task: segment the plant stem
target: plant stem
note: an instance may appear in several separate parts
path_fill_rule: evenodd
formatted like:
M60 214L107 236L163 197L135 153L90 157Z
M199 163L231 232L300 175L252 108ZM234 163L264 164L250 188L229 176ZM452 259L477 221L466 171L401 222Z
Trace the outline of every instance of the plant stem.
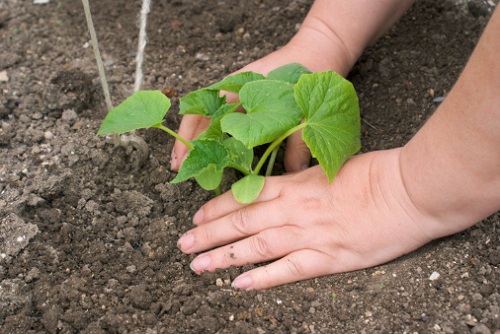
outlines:
M231 163L227 166L230 167L239 171L246 176L247 175L251 175L252 173L247 170L236 164Z
M215 190L215 192L216 196L220 196L222 193L221 186L219 185Z
M99 75L104 94L107 107L109 111L113 109L113 105L111 99L109 90L105 74L104 67L101 55L99 50L97 37L91 15L90 8L88 0L82 0L83 5L88 27L91 37L91 41L97 63Z
M306 127L308 123L304 122L294 127L286 132L271 143L262 156L253 172L254 175L258 175L267 158L273 151L276 148L280 145L282 141L292 134Z
M186 140L170 129L166 127L161 124L159 124L152 126L152 127L161 129L174 137L180 141L190 149L188 150L192 150L195 147L190 142Z
M272 152L270 157L269 160L265 175L265 176L269 176L273 173L272 172L277 154L278 150L279 150L279 146L276 146Z

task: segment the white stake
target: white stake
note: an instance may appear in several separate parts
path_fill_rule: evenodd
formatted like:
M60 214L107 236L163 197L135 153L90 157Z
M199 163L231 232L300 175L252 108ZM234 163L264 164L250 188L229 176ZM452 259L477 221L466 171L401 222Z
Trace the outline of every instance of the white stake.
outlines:
M91 36L91 41L98 67L98 71L103 89L108 112L113 109L113 107L107 82L105 74L104 67L98 45L98 42L92 19L88 0L82 0L89 31ZM142 78L142 65L146 43L146 19L150 9L150 0L143 0L143 4L141 12L140 21L139 48L138 48L135 84L134 91L136 91L140 89ZM141 137L136 135L132 131L132 134L128 136L124 135L120 136L116 134L112 134L106 138L106 141L115 145L120 145L126 147L130 145L138 151L139 155L139 164L145 163L149 155L149 149L145 141Z
M147 20L147 16L150 11L150 6L151 0L143 0L142 7L140 14L140 28L138 45L138 49L136 57L136 68L135 79L134 92L140 90L143 78L142 65L144 57L145 47L147 42L146 33Z
M90 8L88 0L82 0L83 5L88 27L91 37L91 41L95 56L97 62L99 75L104 94L107 107L109 112L112 108L113 110L113 105L111 99L109 90L105 74L104 67L101 55L99 49L98 42L91 15Z

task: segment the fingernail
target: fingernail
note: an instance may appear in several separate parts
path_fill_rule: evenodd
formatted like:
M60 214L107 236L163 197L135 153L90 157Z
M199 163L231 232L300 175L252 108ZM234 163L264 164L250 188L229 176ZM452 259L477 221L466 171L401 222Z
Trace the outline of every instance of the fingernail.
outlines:
M197 273L202 271L207 270L211 263L211 258L207 255L202 255L197 257L191 262L190 266L191 270L192 270Z
M188 233L185 234L181 236L181 237L178 241L177 245L179 249L184 252L189 250L194 244L195 242L195 238L193 234L188 232Z
M253 283L251 276L247 274L243 274L234 279L234 280L232 283L232 287L236 289L241 289L250 290Z
M203 209L199 209L195 214L193 217L193 223L196 225L198 225L202 223L204 219L204 211Z
M170 164L171 165L171 169L176 169L178 166L178 162L176 153L173 151L172 150Z

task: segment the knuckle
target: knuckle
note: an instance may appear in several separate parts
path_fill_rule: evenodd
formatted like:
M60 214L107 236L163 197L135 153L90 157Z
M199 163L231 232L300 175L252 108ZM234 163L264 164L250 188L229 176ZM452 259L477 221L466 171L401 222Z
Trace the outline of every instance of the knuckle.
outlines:
M245 236L249 234L249 216L248 211L246 208L242 208L234 213L231 218L231 227L241 235Z
M204 222L208 222L214 220L214 217L216 217L216 210L211 203L207 203L202 207L203 211L203 213L204 219L203 217Z
M286 265L288 270L293 277L305 277L306 275L305 269L303 265L297 258L293 256L289 256L286 260Z
M196 229L198 236L194 238L197 239L197 242L207 243L211 243L214 239L210 229L205 226L202 226Z
M272 252L269 241L263 236L261 235L256 235L250 239L251 241L251 248L252 250L258 257L263 258L267 258L265 259L272 257Z

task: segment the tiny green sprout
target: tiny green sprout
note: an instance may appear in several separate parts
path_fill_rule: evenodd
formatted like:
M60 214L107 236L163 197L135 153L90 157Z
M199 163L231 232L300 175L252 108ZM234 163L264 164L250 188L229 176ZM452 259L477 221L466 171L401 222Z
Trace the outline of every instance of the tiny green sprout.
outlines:
M159 128L184 143L189 149L189 154L182 164L177 175L171 182L175 184L193 177L202 188L219 192L225 168L234 168L244 176L230 187L238 203L250 203L256 199L264 186L264 175L260 172L267 160L266 176L271 175L276 153L283 141L295 132L301 131L303 139L331 182L345 161L360 149L360 119L357 95L352 84L333 71L311 73L302 65L293 63L273 70L266 76L252 72L243 72L229 76L217 83L190 93L180 99L180 114L197 114L211 118L209 127L194 140L188 141L163 124L165 115L170 107L170 100L159 91L138 91L108 113L99 130L98 135L113 133L119 134L142 128ZM220 91L227 91L239 94L240 103L228 103ZM267 144L267 148L260 157L254 157L254 148ZM241 105L246 113L235 111Z

